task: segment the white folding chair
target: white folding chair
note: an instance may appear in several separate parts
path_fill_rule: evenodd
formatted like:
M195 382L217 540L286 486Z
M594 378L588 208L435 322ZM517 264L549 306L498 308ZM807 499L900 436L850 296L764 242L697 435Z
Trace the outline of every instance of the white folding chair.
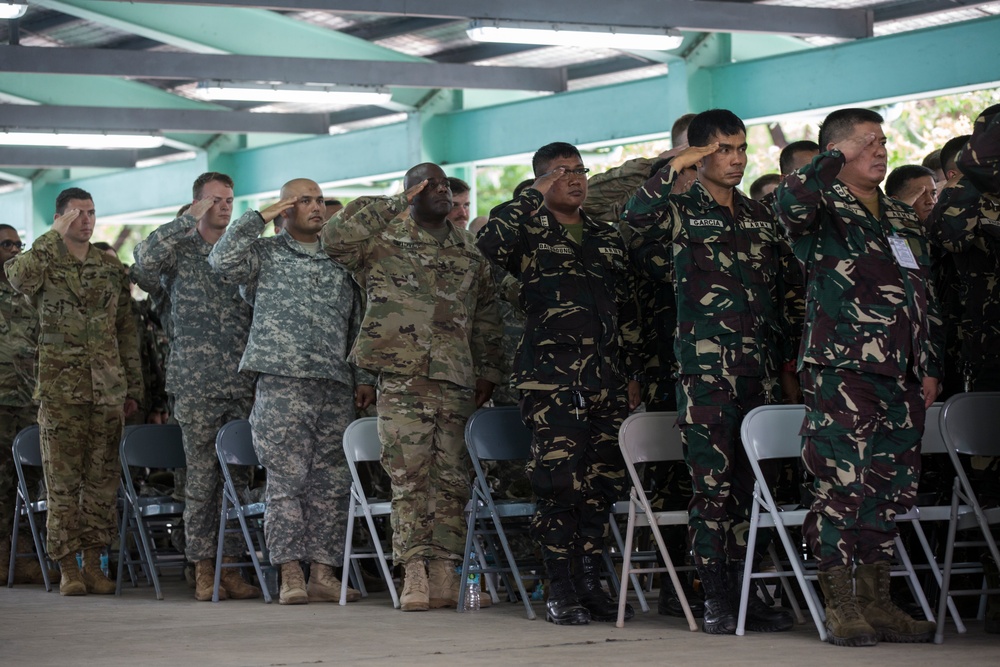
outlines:
M619 432L619 444L632 484L628 502L626 534L623 546L623 563L620 581L618 617L616 623L617 627L623 627L626 602L630 582L637 591L635 575L642 573L668 573L684 612L691 631L698 631L698 625L691 611L659 527L665 525L688 525L688 511L654 512L643 488L642 480L636 469L636 464L680 460L684 459L680 431L676 426L677 412L650 412L633 414L624 421ZM634 541L636 528L650 527L664 566L635 566L633 559Z
M1000 589L983 588L952 590L950 586L955 548L974 547L986 547L995 563L1000 564L1000 552L992 532L993 527L1000 523L1000 507L983 508L966 472L961 456L1000 457L1000 393L995 392L957 394L946 401L940 413L941 430L945 445L956 474L954 482L945 557L938 608L935 643L943 643L946 604L952 596L998 594ZM957 531L977 528L981 538L956 541ZM972 511L962 513L960 508L967 505Z
M503 522L518 522L524 530L537 509L533 499L496 501L493 496L481 461L526 461L530 458L532 434L522 421L517 407L480 408L468 420L465 433L466 443L475 473L472 485L471 499L467 507L467 536L462 568L461 581L466 582L470 573L503 575L511 600L515 589L523 602L528 620L535 618L529 594L525 590L520 569L510 546ZM491 579L486 577L487 586L493 602L498 602L498 595ZM465 585L460 590L457 611L464 611ZM487 556L494 562L490 565Z
M251 564L260 583L265 603L270 603L272 598L264 577L261 563L271 566L263 529L265 502L244 503L240 496L241 489L236 489L229 466L243 466L258 467L260 463L253 447L251 427L247 420L241 419L226 423L218 432L216 440L216 450L224 480L217 547L213 596L213 602L218 602L222 568L227 567L245 567ZM225 534L238 531L242 534L251 561L223 563ZM226 528L231 520L237 520L240 528ZM249 530L252 522L254 531Z
M45 547L44 531L47 508L46 498L35 498L28 487L24 467L42 467L42 461L38 425L33 425L24 429L16 435L12 447L12 453L17 479L14 515L7 586L13 587L15 574L16 558L20 556L37 558L41 570L46 591L51 591L51 583L48 575L50 564ZM19 554L17 548L19 533L25 519L32 535L35 552Z
M375 523L375 517L388 517L391 513L391 499L368 499L356 465L361 462L378 462L381 457L381 444L377 430L377 417L368 417L355 420L344 430L343 441L346 460L352 479L345 544L340 604L345 605L350 574L358 590L367 598L367 593L358 561L367 558L375 559L388 588L395 608L399 608L400 604L387 561L392 558L391 553L387 555ZM358 551L353 543L355 520L364 516L374 550L368 551Z
M129 467L171 469L184 468L186 464L180 427L176 424L131 426L126 428L120 446L120 454L124 484L124 509L119 536L120 540L116 593L120 596L124 567L139 562L154 587L157 599L163 600L159 579L159 569L170 566L183 567L185 555L161 547L170 542L170 533L176 529L183 516L184 503L170 498L150 498L140 496L135 487ZM138 559L132 558L127 548L129 536L133 537L139 555Z

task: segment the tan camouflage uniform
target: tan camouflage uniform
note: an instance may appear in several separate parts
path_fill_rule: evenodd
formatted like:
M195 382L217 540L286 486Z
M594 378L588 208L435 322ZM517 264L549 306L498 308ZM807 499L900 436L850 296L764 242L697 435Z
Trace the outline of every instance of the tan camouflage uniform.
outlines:
M253 374L239 374L238 366L245 347L252 314L250 306L240 296L237 283L225 280L211 269L207 259L212 246L203 239L196 228L198 220L186 214L155 230L135 248L132 277L141 288L152 294L162 292L169 300L170 351L165 389L174 399L174 413L182 429L186 462L185 505L184 518L187 559L194 562L215 557L222 486L222 480L214 445L218 430L227 422L248 417L253 399ZM235 534L226 537L224 552L227 556L240 556L244 550L242 539ZM238 488L249 485L252 469L231 469Z
M303 561L340 566L342 561L351 477L344 458L343 431L355 417L354 384L375 384L375 376L350 365L345 359L359 327L362 310L360 294L349 273L319 248L313 254L285 232L269 238L258 238L267 225L257 212L251 210L229 226L208 257L211 265L228 280L240 283L243 296L254 308L254 316L240 370L258 373L255 403L250 417L255 451L267 471L265 532L272 563Z
M392 514L394 559L401 564L415 558L460 559L465 539L464 507L469 498L469 463L464 444L464 423L474 409L473 390L478 377L498 385L504 377L500 367L501 327L489 265L475 246L473 235L450 225L450 235L440 244L408 216L395 219L408 206L404 195L378 200L357 211L350 206L328 222L321 237L328 253L354 273L367 292L367 306L362 326L349 358L360 367L379 371L378 429L383 445L382 463L392 480L393 497Z
M91 246L83 262L70 255L59 233L51 230L36 239L31 249L10 260L5 267L12 286L32 299L40 319L38 378L34 397L40 401L38 417L48 505L47 548L50 557L57 561L80 550L109 545L115 534L115 499L119 484L118 448L123 424L123 405L128 397L141 402L143 392L137 333L130 309L129 283L120 261Z

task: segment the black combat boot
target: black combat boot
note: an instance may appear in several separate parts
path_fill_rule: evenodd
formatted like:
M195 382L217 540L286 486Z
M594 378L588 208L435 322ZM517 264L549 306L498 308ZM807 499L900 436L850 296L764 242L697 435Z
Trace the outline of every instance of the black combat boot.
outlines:
M786 631L792 628L794 624L794 619L791 613L786 610L769 606L760 599L757 593L757 581L751 580L745 624L745 629L756 632L777 632ZM728 565L730 592L733 608L738 611L741 592L744 579L744 561L730 561Z
M706 565L700 565L696 567L705 595L703 630L709 634L735 634L737 623L736 615L731 602L726 581L726 564L721 562L717 562Z
M661 586L659 592L657 612L661 615L677 617L685 617L679 598L667 573L662 573L660 577ZM694 618L702 618L704 614L704 602L699 595L688 582L685 574L677 573L690 609Z
M601 557L597 555L587 555L574 559L575 572L573 579L573 585L581 604L589 611L591 620L602 622L610 622L617 621L618 613L618 603L607 593L602 585L600 576L601 566ZM624 616L624 620L631 619L634 615L634 611L630 604L626 604Z
M546 620L558 625L575 625L588 624L590 620L590 612L580 603L573 586L570 573L570 561L566 559L546 560L546 569L549 577L548 598L546 602Z

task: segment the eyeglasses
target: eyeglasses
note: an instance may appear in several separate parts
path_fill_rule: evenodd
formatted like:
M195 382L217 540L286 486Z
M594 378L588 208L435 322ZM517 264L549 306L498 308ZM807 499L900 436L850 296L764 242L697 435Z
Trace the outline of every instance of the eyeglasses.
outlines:
M25 246L24 242L8 240L4 240L0 242L0 246L6 250L18 249L18 251L22 250Z
M584 176L590 172L589 168L582 167L575 169L564 169L564 175L571 175Z

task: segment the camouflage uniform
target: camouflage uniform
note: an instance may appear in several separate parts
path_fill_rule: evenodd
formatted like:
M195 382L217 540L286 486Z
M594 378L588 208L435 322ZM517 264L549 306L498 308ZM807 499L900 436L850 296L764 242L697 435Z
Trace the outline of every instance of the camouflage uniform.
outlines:
M32 395L35 384L35 359L39 328L38 316L33 306L0 275L0 541L11 535L17 480L12 455L11 446L17 433L36 422L38 409ZM34 486L40 476L36 476L28 482ZM8 554L0 553L0 559L6 560ZM37 469L29 468L25 472L32 472ZM0 564L0 571L6 566Z
M805 402L803 462L816 477L813 488L814 501L802 531L822 570L848 565L855 558L866 564L891 558L895 513L907 511L914 503L919 469L918 448L924 421L921 377L939 377L937 332L941 324L929 279L930 257L913 209L879 192L880 218L873 215L836 179L846 161L839 150L826 151L778 186L777 207L796 254L807 273L806 321L798 360ZM919 268L907 268L897 261L889 243L897 237L912 251Z
M522 282L522 301L526 314L525 330L515 358L513 384L524 391L521 415L534 432L529 477L538 502L531 533L541 546L545 560L559 560L602 553L606 539L610 506L623 495L624 467L617 444L617 432L628 411L625 387L627 374L639 372L637 316L622 238L614 226L596 222L584 214L582 246L576 244L545 207L541 193L529 187L516 199L497 210L481 233L477 244L490 259Z
M313 254L285 232L269 238L258 238L267 225L256 211L249 211L230 225L209 254L209 263L228 280L240 283L243 296L254 308L254 316L240 370L258 373L255 402L250 418L255 450L267 473L265 535L273 564L302 560L336 566L342 564L351 477L344 458L343 431L354 418L354 383L375 385L375 377L354 368L346 360L350 343L356 337L362 313L360 294L350 275L319 247Z
M186 214L155 230L135 248L132 277L140 287L150 293L162 293L169 301L170 354L167 367L166 390L175 400L174 414L182 429L186 461L185 502L185 555L190 562L214 558L217 545L222 479L214 444L218 430L229 421L248 417L253 400L253 375L238 373L238 364L245 348L252 313L250 306L241 298L237 283L225 280L213 271L207 260L211 247L196 230L197 219ZM224 552L227 556L240 556L245 550L239 534L226 536ZM253 470L232 468L236 488L248 485Z
M465 539L464 507L469 498L469 463L464 444L464 423L475 408L472 390L478 377L498 385L504 379L500 366L501 328L489 266L474 245L472 235L447 223L450 235L440 244L408 215L398 217L408 206L404 194L388 199L379 199L361 209L346 207L323 228L322 241L328 253L352 272L367 292L367 309L349 360L359 367L379 371L378 430L383 445L382 463L392 480L393 559L400 564L415 558L460 559Z
M119 487L118 449L123 423L123 406L127 398L142 402L142 384L137 332L130 310L130 285L120 262L91 246L83 262L71 255L58 232L51 230L36 239L31 249L5 264L11 285L31 299L39 315L38 378L34 397L40 401L38 419L48 504L47 527L47 552L56 561L79 550L110 545L116 531L115 497Z
M993 107L978 117L972 136L956 162L963 176L955 186L944 190L928 222L930 241L948 254L953 262L961 311L960 370L963 375L965 389L973 391L1000 391L1000 109Z
M670 248L678 317L675 350L679 366L678 419L692 481L689 534L697 566L746 559L742 527L749 513L754 478L739 439L739 425L747 411L773 400L785 328L781 307L783 288L778 258L780 234L769 210L735 190L734 195L735 218L728 208L718 204L698 181L682 195L670 194L678 173L668 166L650 179L628 202L626 219L637 235L630 250L635 263L664 267L663 247Z

